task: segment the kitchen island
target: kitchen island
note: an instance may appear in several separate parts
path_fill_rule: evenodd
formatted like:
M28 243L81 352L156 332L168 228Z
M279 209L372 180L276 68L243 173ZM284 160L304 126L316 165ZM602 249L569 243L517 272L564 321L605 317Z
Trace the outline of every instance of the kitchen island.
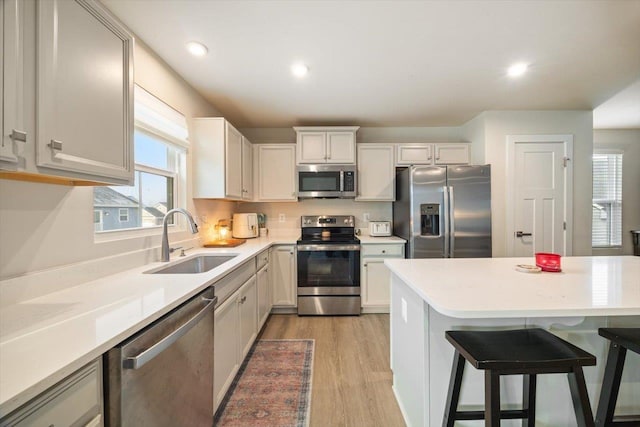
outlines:
M561 273L522 273L515 270L517 264L534 264L531 258L441 259L386 259L385 264L391 271L391 363L394 392L408 426L440 426L442 422L454 349L445 339L444 331L458 329L512 329L530 327L541 327L595 355L598 361L596 367L585 367L585 374L593 411L597 404L609 342L597 334L598 327L628 327L640 325L640 257L625 256L621 257L563 257ZM538 381L536 426L576 426L566 375L540 375ZM640 413L640 356L628 353L616 414ZM460 401L460 409L481 409L484 401L483 372L470 368L465 370ZM511 376L502 378L502 408L519 408L522 395L522 376ZM502 426L522 425L520 420L504 420ZM461 426L478 426L477 420L456 423Z

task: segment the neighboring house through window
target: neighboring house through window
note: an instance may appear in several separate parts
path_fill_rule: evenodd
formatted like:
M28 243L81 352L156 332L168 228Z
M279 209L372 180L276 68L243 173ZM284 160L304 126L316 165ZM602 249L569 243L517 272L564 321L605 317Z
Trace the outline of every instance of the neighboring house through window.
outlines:
M593 248L604 247L621 247L622 241L622 152L602 152L596 151L593 156L593 189L592 212L592 244Z
M184 116L136 85L135 90L135 128L134 135L135 181L133 186L94 187L94 227L97 232L160 226L166 212L179 205L178 193L183 193L182 185L186 182L185 175L185 157L188 144L186 121ZM97 210L101 211L100 218L95 217Z

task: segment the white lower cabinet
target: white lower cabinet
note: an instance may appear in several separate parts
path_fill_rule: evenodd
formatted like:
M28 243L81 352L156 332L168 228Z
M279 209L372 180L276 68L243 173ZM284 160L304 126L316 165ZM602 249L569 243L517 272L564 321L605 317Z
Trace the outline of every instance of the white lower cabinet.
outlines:
M258 330L257 303L257 297L256 276L253 276L240 290L238 302L239 308L239 335L240 363L244 359L256 338Z
M256 278L255 273L238 289L215 310L214 343L214 412L219 407L243 360L257 336L257 297Z
M296 256L296 250L295 245L276 245L271 250L270 262L271 268L272 298L273 306L277 308L291 308L297 306L297 279Z
M382 244L366 244L362 244L361 261L361 285L362 313L388 313L390 301L390 272L384 264L384 259L391 258L404 258L404 243Z
M241 360L239 356L239 351L237 343L238 339L238 309L237 296L234 294L215 310L214 355L214 409L216 411L239 368Z
M257 283L258 315L258 330L260 330L268 318L271 308L271 299L269 269L269 265L264 265L256 274Z
M43 426L75 426L96 427L104 425L103 393L102 376L102 365L100 357L88 364L8 416L0 421L1 426L25 427L30 426L36 427Z

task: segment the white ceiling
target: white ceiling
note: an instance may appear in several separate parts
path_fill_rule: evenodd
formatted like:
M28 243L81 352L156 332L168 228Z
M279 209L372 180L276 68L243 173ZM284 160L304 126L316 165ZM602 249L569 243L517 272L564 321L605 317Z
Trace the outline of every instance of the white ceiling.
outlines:
M613 1L235 1L174 0L103 0L136 34L238 127L274 127L298 125L353 124L364 126L457 126L484 110L515 109L593 109L640 78L640 0ZM519 60L531 63L530 71L517 81L506 76L506 67ZM190 56L183 45L188 41L199 40L209 47L209 55L201 59ZM289 68L295 60L303 60L311 70L305 80L294 79Z

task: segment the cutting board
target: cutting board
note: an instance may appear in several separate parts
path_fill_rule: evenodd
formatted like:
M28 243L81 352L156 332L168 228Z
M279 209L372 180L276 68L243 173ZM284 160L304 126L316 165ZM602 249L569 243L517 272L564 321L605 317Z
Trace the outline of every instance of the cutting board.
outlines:
M212 248L231 247L235 247L245 243L246 239L238 239L233 238L229 239L221 240L209 242L203 245L206 248Z

